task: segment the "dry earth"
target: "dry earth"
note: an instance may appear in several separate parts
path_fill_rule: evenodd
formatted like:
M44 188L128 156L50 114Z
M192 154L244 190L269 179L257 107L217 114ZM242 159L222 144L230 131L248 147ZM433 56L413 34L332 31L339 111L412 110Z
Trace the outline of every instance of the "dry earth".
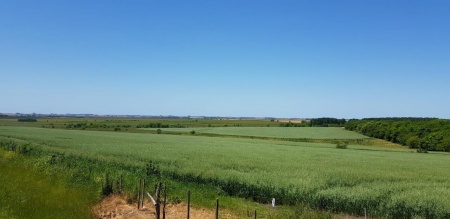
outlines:
M93 208L93 212L97 218L104 219L108 218L123 219L134 219L153 218L155 214L155 209L152 203L148 201L145 201L143 209L137 210L137 204L129 204L125 197L114 195L116 196L110 196L106 198L100 203ZM171 219L182 219L186 218L187 214L187 208L186 204L168 204L166 207L166 218ZM191 207L190 212L190 218L215 218L215 212L208 209L197 209ZM227 212L220 211L220 218L229 219L238 218Z

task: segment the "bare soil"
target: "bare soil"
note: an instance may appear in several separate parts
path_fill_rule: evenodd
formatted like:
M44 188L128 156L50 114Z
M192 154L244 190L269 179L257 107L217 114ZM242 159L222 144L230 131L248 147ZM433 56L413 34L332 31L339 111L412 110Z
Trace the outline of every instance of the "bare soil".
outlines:
M99 204L93 207L93 212L97 218L102 219L110 218L121 219L134 219L153 218L155 214L155 210L154 206L151 202L147 201L144 202L144 208L137 210L137 203L133 203L131 204L127 203L127 199L125 197L117 195L113 195L106 198ZM170 204L166 205L166 219L182 219L186 218L187 214L187 205L183 203L179 204ZM197 209L190 207L190 218L215 218L215 211L208 209ZM228 212L220 211L220 218L231 219L237 217Z

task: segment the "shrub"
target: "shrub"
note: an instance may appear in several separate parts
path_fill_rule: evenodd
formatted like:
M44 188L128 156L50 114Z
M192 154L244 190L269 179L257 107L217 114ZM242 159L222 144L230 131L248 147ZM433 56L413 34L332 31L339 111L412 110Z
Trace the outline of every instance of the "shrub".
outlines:
M18 122L37 122L37 119L33 118L20 118L19 117Z
M162 132L162 130L160 129L158 129L156 130L157 134L161 134Z
M425 148L418 148L417 151L417 153L428 153L428 150Z
M347 149L348 145L346 143L340 142L336 145L336 148L341 149Z
M33 149L33 148L30 147L29 144L26 144L20 147L18 147L18 152L21 154L26 155L30 155L32 153Z
M191 134L194 135L196 133L195 130L190 131Z

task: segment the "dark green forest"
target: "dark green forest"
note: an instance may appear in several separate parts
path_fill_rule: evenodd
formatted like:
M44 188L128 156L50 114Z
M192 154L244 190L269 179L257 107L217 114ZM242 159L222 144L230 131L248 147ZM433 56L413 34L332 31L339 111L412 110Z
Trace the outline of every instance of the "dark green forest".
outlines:
M367 136L386 140L416 149L420 152L435 151L450 151L450 120L431 118L372 118L359 120L354 119L347 122L345 127L349 130L358 132Z

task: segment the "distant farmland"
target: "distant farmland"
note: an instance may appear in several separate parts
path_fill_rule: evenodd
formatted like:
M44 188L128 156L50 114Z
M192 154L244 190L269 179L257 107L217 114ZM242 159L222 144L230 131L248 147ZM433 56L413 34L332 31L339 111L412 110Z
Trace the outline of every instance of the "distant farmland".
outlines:
M285 138L293 138L316 139L365 139L369 138L363 135L354 132L348 131L342 128L314 127L207 127L203 128L162 128L161 131L176 132L183 132L187 133L193 130L197 133L203 133L223 135L248 136L262 137ZM144 130L157 130L157 128L144 128Z
M422 154L406 149L389 149L367 146L349 145L348 149L337 149L335 144L276 141L253 139L210 137L190 135L168 135L49 129L2 126L0 130L0 136L4 139L15 139L33 143L39 149L70 155L106 160L123 164L153 161L160 165L162 173L181 181L201 183L211 183L230 195L266 202L275 197L280 204L291 205L298 203L305 203L315 208L362 215L365 207L371 215L394 218L409 218L416 215L427 218L450 218L450 170L450 155L445 153ZM343 139L364 138L364 136L337 128L253 128L228 128L218 128L194 129L199 132L208 132L231 135L269 135L281 137L339 138ZM193 129L180 129L185 132Z

